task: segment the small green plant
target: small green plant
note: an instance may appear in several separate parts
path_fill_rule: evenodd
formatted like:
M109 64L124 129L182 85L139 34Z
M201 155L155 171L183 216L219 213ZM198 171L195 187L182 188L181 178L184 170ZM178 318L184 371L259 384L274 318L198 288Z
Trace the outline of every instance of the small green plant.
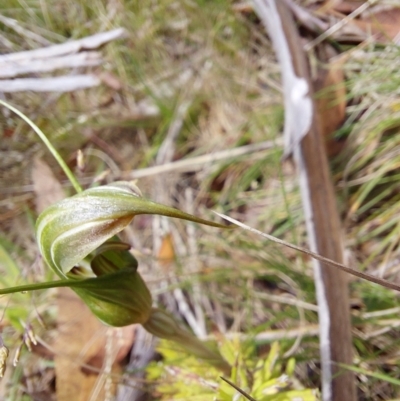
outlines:
M303 388L294 377L295 361L292 357L283 363L280 346L277 342L272 344L267 356L259 359L254 357L257 353L255 341L249 341L241 342L238 338L233 340L224 340L220 348L221 353L226 360L233 366L231 374L227 377L221 377L218 381L214 379L220 375L216 369L206 367L190 355L183 356L168 341L162 341L157 348L163 358L161 362L152 362L147 369L147 377L156 383L153 390L158 400L208 400L229 401L233 400L282 401L298 400L309 401L314 401L318 399L317 391Z

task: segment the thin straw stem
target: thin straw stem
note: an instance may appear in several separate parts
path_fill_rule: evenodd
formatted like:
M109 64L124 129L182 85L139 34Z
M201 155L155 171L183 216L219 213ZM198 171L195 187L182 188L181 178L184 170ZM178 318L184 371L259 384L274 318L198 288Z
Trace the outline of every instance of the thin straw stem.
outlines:
M49 150L52 154L68 178L73 186L77 193L82 192L82 188L76 179L74 175L55 148L53 146L44 133L40 129L37 125L32 122L29 118L20 111L6 102L0 99L0 104L7 108L16 114L22 119L33 129Z

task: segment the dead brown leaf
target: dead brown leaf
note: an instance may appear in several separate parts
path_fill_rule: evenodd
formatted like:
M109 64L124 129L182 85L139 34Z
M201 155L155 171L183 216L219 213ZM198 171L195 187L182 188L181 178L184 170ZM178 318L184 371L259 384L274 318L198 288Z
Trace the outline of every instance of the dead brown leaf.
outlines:
M161 267L167 272L174 261L175 259L175 252L172 235L169 233L162 238L161 246L158 252L157 259Z
M113 364L121 363L125 358L131 349L135 338L135 325L131 325L126 327L116 328L106 328L109 332L109 340L111 340L114 346L113 355ZM100 371L103 366L106 357L105 346L105 341L100 341L99 346L92 348L84 360L84 365L80 368L84 373L93 374L93 368L97 369Z
M359 0L351 0L343 1L338 0L340 1L336 1L333 8L337 11L342 13L345 14L349 14L353 12L359 8L359 7L365 3L365 1Z
M103 325L90 311L78 296L68 288L59 289L58 300L58 336L54 345L55 350L56 390L58 401L70 401L72 394L75 401L100 400L105 400L107 391L113 394L116 390L114 379L111 386L107 386L107 380L111 380L110 373L114 375L121 373L120 362L124 359L131 348L134 340L135 326L129 326L122 328L110 328ZM111 371L107 372L107 363L112 365ZM111 345L111 353L107 351Z
M380 42L387 42L396 38L400 32L400 10L399 6L385 7L377 5L376 7L370 8L363 12L360 17L350 20L347 24L350 29L351 27L361 29L366 35L366 37L373 35L375 41ZM339 18L341 12L345 18L345 16L355 12L358 8L365 5L366 1L353 0L341 1L331 0L326 2L318 11L319 14L324 13L331 14Z
M56 351L55 357L56 385L57 400L62 401L69 401L73 393L75 401L85 401L90 399L92 390L98 378L96 373L98 369L91 370L92 374L82 371L81 366L88 355L95 355L100 347L104 347L105 328L90 312L79 297L69 289L63 288L58 291L58 335L54 347Z
M396 38L400 33L400 7L394 7L390 9L386 9L370 13L360 21L357 21L360 27L361 27L366 31L372 32L375 36L375 40L381 42L385 42L390 41Z

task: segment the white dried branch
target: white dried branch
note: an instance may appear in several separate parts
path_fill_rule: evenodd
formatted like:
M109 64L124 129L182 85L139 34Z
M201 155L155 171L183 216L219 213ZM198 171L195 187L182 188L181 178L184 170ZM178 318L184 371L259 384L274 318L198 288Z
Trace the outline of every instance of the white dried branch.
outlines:
M267 30L270 36L282 70L282 78L284 91L285 113L284 140L285 155L289 155L295 147L298 147L301 141L308 132L311 126L313 109L312 102L310 97L308 84L305 79L296 76L293 66L289 47L284 32L279 14L274 1L262 0L254 0L255 9Z
M68 92L97 86L102 82L99 78L93 75L76 75L74 76L68 76L30 79L32 78L25 78L10 80L0 80L0 92L7 93L27 91L42 92Z
M241 342L250 339L256 342L277 341L275 340L290 339L296 338L299 336L310 337L317 336L319 332L319 326L314 324L311 325L301 326L297 328L287 329L281 329L273 330L262 332L258 334L250 336L239 332L229 332L224 334L224 337L228 339L235 339L239 338ZM216 340L216 336L211 334L205 339L210 340Z
M150 176L172 172L194 172L200 170L217 162L242 156L247 154L259 152L282 146L282 141L278 140L274 141L268 141L242 146L241 147L224 150L213 153L176 161L141 169L130 172L128 176L124 179L137 179Z
M70 54L77 53L84 50L93 50L98 48L111 41L124 37L126 31L122 28L118 28L113 30L93 35L80 39L60 44L33 50L26 51L8 54L0 56L0 62L7 62L31 59L29 60L50 58Z
M59 69L95 66L100 65L102 61L101 56L99 52L92 51L90 52L83 52L76 54L46 59L33 60L29 59L15 61L1 62L0 60L0 79L17 77L17 76L26 74L50 72Z
M145 369L155 356L155 347L158 340L146 331L141 325L136 325L136 334L128 365L125 368L125 373L120 382L115 400L118 401L129 401L142 399L142 397L146 390Z

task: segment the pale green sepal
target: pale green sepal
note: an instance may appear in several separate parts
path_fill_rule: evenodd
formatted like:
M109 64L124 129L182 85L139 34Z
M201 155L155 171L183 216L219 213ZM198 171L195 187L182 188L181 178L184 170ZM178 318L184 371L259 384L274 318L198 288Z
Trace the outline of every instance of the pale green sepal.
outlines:
M65 278L67 273L83 259L106 241L125 228L137 214L155 214L178 218L216 227L226 227L219 224L199 218L170 207L155 203L140 197L135 190L127 182L117 182L112 184L89 189L74 196L61 201L51 206L40 215L36 224L36 235L42 255L48 265L61 277Z
M82 298L85 303L91 310L101 321L110 326L119 327L135 324L142 324L147 321L150 315L152 306L152 297L146 285L138 272L133 269L128 268L120 270L115 273L105 275L91 279L83 280L77 280L76 283L71 283L71 288Z

